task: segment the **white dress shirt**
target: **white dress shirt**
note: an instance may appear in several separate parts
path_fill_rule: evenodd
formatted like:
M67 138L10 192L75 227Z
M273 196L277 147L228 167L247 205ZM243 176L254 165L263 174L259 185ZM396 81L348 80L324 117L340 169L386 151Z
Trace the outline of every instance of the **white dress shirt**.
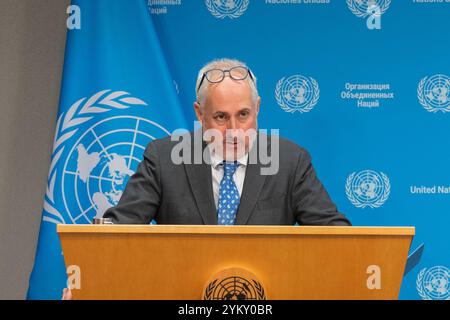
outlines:
M212 174L212 183L214 199L216 208L218 207L219 191L220 183L222 179L224 174L223 164L223 158L218 156L216 153L211 152L211 148L210 151L211 166ZM234 181L236 185L240 196L242 195L242 191L244 182L248 158L248 153L244 153L246 154L236 160L239 164L233 176Z

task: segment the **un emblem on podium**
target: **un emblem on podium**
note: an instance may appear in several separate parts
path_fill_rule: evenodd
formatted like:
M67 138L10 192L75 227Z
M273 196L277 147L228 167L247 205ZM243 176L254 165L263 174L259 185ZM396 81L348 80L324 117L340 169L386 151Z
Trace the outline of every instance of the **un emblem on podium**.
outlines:
M253 273L245 269L239 268L230 268L221 271L215 275L208 281L204 290L203 299L206 300L266 300L266 296L264 288L262 284Z

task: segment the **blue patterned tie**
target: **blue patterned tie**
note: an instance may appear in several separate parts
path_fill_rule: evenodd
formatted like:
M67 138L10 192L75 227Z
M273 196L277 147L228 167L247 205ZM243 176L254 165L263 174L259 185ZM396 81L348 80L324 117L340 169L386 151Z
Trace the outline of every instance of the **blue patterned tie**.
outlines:
M239 165L240 164L236 162L232 163L228 163L224 161L223 164L224 171L224 175L221 181L219 189L218 212L218 225L234 225L238 206L239 206L240 198L239 192L233 178L234 173Z

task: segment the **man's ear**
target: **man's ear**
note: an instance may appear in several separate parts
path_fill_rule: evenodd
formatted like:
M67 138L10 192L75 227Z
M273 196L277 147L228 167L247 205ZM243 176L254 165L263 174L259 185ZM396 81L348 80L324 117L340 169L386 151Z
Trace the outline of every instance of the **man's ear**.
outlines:
M260 106L261 98L258 96L256 104L256 112L257 116L259 114Z
M194 102L194 108L196 115L198 121L203 124L203 114L199 103L198 102Z

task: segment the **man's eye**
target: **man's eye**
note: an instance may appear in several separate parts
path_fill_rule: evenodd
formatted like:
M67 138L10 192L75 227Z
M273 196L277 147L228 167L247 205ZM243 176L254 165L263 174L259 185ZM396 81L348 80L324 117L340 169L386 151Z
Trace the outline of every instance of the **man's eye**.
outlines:
M240 113L241 117L247 117L249 114L249 112L247 111L243 111Z
M225 120L226 118L224 114L219 114L215 116L215 119L220 120Z

